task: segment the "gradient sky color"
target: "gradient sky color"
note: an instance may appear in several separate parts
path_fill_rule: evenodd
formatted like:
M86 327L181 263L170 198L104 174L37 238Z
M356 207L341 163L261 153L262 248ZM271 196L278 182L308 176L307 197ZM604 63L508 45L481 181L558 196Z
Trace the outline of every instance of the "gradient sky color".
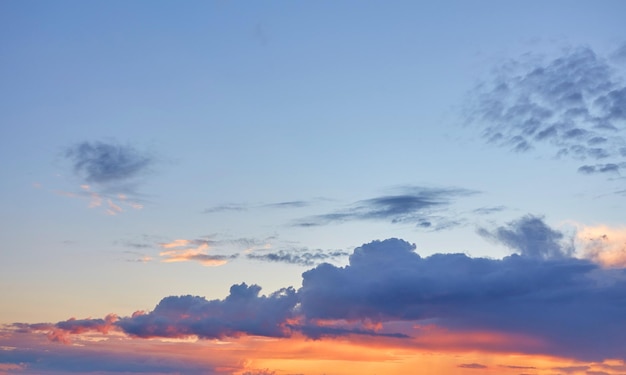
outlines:
M626 179L626 34L624 1L433 2L397 1L236 2L214 1L5 1L0 2L0 198L0 302L0 374L224 374L228 375L459 374L626 374Z

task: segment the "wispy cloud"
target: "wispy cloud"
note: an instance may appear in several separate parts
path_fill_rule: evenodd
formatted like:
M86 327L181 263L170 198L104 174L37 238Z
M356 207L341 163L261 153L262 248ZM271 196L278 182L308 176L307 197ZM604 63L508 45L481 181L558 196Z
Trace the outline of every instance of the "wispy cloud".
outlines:
M584 160L603 161L596 164L580 166L579 173L596 173L617 172L624 167L626 139L624 133L626 126L626 84L617 67L611 64L610 59L599 55L589 47L568 48L560 56L550 59L527 55L497 67L495 75L478 86L472 94L473 100L470 106L470 123L483 129L484 139L491 143L519 152L526 152L544 145L552 146L555 156Z
M291 249L289 250L282 250L271 252L265 252L267 251L249 253L245 256L249 259L271 262L292 264L304 266L312 266L317 264L347 257L349 253L340 250L332 251L324 251L320 249L315 250L303 249Z
M443 229L460 224L457 219L438 214L446 209L454 199L475 194L478 192L465 189L455 188L404 187L398 194L380 196L355 202L347 208L320 215L309 217L296 221L294 225L306 227L361 220L387 221L393 223L410 223L421 227L435 230Z
M88 208L100 208L107 214L113 216L124 212L126 207L136 210L142 209L144 205L136 190L139 179L147 174L155 164L154 157L130 145L122 145L115 142L89 142L85 141L67 148L63 154L65 158L71 162L73 171L82 180L80 190L73 192L61 191L60 194L70 197L88 200Z
M252 209L266 208L275 209L280 209L299 208L306 207L311 205L311 201L299 200L294 201L289 201L269 203L252 204L240 203L230 203L217 205L204 209L202 213L213 213L233 211L246 211Z
M245 204L236 203L233 203L229 204L225 204L219 205L204 209L202 213L212 213L228 211L243 211L247 210L249 206Z
M489 367L481 364L474 363L470 363L468 364L462 364L458 365L459 368L476 369L485 369Z
M167 243L159 243L160 247L163 249L159 254L162 258L162 262L170 263L173 262L180 262L195 261L200 263L205 266L220 266L225 264L229 261L237 258L239 254L221 255L209 254L211 241L203 239L188 240L186 239L180 239Z

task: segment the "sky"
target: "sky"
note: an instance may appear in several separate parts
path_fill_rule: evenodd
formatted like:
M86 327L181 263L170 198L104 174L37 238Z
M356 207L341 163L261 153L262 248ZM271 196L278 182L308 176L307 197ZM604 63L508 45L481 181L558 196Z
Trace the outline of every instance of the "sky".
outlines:
M2 0L0 8L0 226L0 375L29 374L368 375L399 374L626 375L626 178L626 34L624 1L335 1L32 1Z

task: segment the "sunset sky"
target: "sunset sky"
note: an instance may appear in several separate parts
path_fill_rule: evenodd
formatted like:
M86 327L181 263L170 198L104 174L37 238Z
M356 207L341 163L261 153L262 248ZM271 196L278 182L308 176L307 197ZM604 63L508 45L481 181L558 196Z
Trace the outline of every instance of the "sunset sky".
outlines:
M626 1L159 1L88 1L0 0L0 160L0 374L391 375L422 374L626 375Z

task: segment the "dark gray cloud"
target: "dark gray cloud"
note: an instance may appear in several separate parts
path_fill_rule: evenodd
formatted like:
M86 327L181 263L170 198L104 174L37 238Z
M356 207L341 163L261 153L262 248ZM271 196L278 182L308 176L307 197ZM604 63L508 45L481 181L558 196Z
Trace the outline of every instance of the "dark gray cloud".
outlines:
M584 260L562 257L548 259L525 255L547 253L541 250L527 251L521 255L511 255L500 260L469 257L463 254L435 254L424 259L414 252L415 246L398 239L375 241L356 249L350 258L350 266L336 267L325 263L304 273L302 287L298 292L303 313L310 319L341 319L385 322L402 321L422 321L455 330L483 330L530 335L545 343L542 348L525 347L523 342L518 343L517 350L529 352L540 351L584 359L623 358L626 328L623 324L623 317L626 312L626 275L623 270L615 274L603 271L596 265ZM530 233L530 239L541 238L542 234ZM535 245L540 246L551 241L538 241ZM517 241L529 245L533 240Z
M315 226L359 220L368 220L387 221L393 223L412 223L419 227L436 230L458 225L458 220L435 214L446 209L454 199L475 194L478 192L465 189L455 188L439 188L407 187L402 189L400 193L395 195L386 195L356 202L345 209L329 213L305 218L298 221L294 225L306 227Z
M126 182L142 175L154 164L154 158L129 145L122 145L112 142L83 142L66 149L65 156L72 161L74 170L79 175L89 183L104 184Z
M222 300L207 300L203 297L191 296L174 296L164 298L151 312L121 319L115 324L129 335L146 338L151 337L185 337L193 335L203 338L222 338L227 336L234 337L244 334L274 337L285 337L289 335L289 331L284 324L287 319L293 317L293 309L297 301L296 291L292 288L282 289L268 296L258 296L261 289L257 284L249 286L244 283L231 287L229 296Z
M483 228L478 229L478 233L483 236L501 243L527 257L548 259L553 258L562 258L570 256L574 252L573 239L567 240L564 234L551 228L539 217L528 215L491 231Z
M315 250L301 249L293 249L289 250L280 250L276 252L256 252L245 255L249 259L271 262L284 263L305 266L312 266L324 262L331 261L348 256L347 252L338 250L334 251L324 251L319 249Z
M496 69L496 73L487 81L479 85L474 92L470 112L470 123L482 128L484 138L489 142L519 152L526 152L541 144L552 145L556 156L569 157L579 160L591 160L610 159L615 166L624 157L619 151L626 143L624 132L626 128L626 85L615 66L611 65L609 59L598 55L590 47L570 48L560 56L549 60L526 56L517 61L504 64ZM581 168L581 172L586 173L587 169Z
M114 329L135 337L182 337L195 336L208 339L248 335L287 337L297 332L316 340L328 336L356 335L389 337L410 340L428 335L430 331L419 327L433 325L457 333L484 331L533 339L511 340L480 344L484 350L504 350L527 353L542 353L596 361L608 358L625 359L626 335L626 269L605 270L590 261L569 257L570 250L563 234L547 226L540 217L527 216L484 234L520 252L502 259L472 258L464 254L436 254L421 258L413 244L396 238L371 242L355 249L344 268L324 263L303 273L301 289L285 288L266 296L260 295L260 286L243 284L233 285L228 296L222 300L209 300L195 296L167 296L150 313L138 312L129 317L109 316L103 319L70 320L53 324L15 324L14 329L25 331L47 331L51 340L63 341L69 334L90 331L105 332Z

